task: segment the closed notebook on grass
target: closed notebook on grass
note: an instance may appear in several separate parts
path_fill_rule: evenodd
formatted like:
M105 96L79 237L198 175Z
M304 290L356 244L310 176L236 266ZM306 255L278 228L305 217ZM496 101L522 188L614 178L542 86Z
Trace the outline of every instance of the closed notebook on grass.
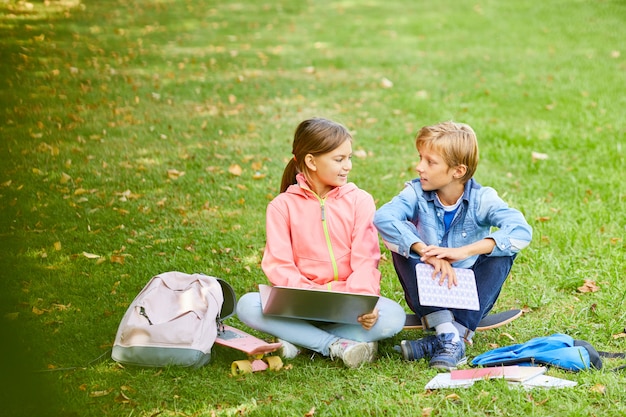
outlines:
M259 288L263 313L269 315L303 319L326 322L353 324L359 324L357 319L360 315L372 312L377 304L379 296L375 295L350 293L276 286L261 285Z

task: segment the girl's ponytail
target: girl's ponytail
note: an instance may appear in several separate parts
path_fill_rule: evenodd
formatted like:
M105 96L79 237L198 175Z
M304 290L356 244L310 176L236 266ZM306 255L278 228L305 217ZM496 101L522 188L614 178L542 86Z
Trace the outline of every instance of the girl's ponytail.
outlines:
M287 164L284 170L281 182L280 193L285 192L290 185L296 184L296 177L298 170L296 162L294 158L291 158Z

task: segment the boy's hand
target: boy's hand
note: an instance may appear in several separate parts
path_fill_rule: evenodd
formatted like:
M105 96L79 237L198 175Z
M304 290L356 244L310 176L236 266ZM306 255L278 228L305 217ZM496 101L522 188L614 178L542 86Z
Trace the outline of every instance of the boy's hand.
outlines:
M432 256L430 257L424 256L420 259L425 263L430 264L434 269L432 277L434 280L440 272L439 285L443 285L446 278L448 279L448 288L452 288L452 286L458 286L458 281L455 272L450 262L444 259L440 259L436 257Z
M453 263L458 261L463 260L470 256L467 252L465 248L461 247L457 248L440 247L438 246L430 245L425 247L422 251L422 258L434 257L448 261L449 263Z
M364 329L368 330L372 328L375 324L377 322L378 316L378 309L375 308L371 313L364 314L358 317L358 321L362 326Z

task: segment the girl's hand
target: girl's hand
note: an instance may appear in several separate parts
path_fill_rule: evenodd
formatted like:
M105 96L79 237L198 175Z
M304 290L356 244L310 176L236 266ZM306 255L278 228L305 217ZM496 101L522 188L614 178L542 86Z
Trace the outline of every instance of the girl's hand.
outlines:
M364 329L368 330L372 328L374 326L378 319L378 309L376 308L370 313L364 314L358 317L358 321L362 326Z

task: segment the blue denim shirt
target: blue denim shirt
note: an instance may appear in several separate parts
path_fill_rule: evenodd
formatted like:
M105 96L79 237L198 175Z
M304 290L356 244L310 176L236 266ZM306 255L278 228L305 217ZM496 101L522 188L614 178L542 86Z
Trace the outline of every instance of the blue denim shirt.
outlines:
M411 246L416 242L443 247L461 247L486 238L492 238L496 244L493 250L488 256L511 256L527 246L532 238L532 229L520 211L510 207L501 199L493 188L480 186L473 178L466 183L462 201L447 233L444 224L444 210L434 191L424 191L418 178L404 184L405 188L389 202L383 205L375 214L374 223L388 249L405 257L419 258L418 254L410 251ZM452 264L454 267L469 268L475 263L477 255Z

